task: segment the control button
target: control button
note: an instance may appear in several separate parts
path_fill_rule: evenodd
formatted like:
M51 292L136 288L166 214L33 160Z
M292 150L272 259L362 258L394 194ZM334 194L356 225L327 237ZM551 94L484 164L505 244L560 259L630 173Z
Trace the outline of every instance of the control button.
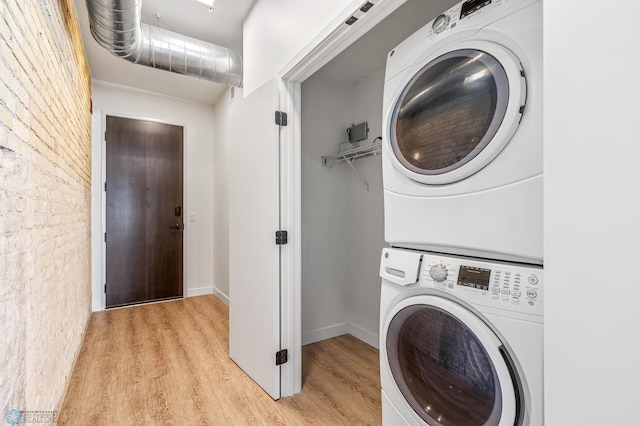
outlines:
M513 292L512 290L512 295L515 297L519 297L521 296L521 292L518 290L514 290Z
M519 297L512 297L511 301L513 302L511 303L518 304L519 304L519 300L520 301Z
M526 293L528 298L535 299L537 296L537 291L532 289L528 289Z
M432 25L432 27L435 33L438 34L445 30L448 25L450 21L450 19L448 15L444 14L440 14L440 15L436 17Z
M492 292L496 294L500 293L500 289L497 287L493 287L492 290Z
M535 304L534 300L528 300L528 304L532 306Z
M535 275L532 275L528 277L528 282L533 285L534 285L538 284L539 280L538 279Z
M509 296L503 296L502 299L504 301L509 301Z
M507 295L511 294L510 293L510 290L508 289L502 289L502 292L500 293Z
M448 276L448 272L445 266L441 264L437 265L434 265L430 268L429 273L432 279L437 282L441 282L445 280Z
M499 296L498 294L494 294L493 293L492 298L497 300L498 298L499 300Z

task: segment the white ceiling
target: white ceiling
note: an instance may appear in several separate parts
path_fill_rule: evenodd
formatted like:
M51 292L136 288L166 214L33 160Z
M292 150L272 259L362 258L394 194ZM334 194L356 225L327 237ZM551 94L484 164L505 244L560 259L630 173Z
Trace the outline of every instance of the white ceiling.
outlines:
M97 44L90 34L86 0L74 0L79 20L92 78L195 101L213 104L224 91L226 86L215 83L130 63L113 55ZM207 6L194 0L142 0L142 21L146 23L236 50L242 52L242 25L255 0L216 0L213 12L209 12Z
M352 84L385 66L386 54L400 42L439 14L458 2L458 0L408 0L405 4L315 74L315 78L348 84ZM86 4L86 0L74 0L79 19L92 78L176 97L210 104L214 104L227 86L134 64L114 56L96 43L90 33ZM142 18L143 22L170 30L226 47L242 51L242 23L256 0L216 0L214 10L210 13L207 6L195 0L142 0Z
M409 0L350 46L343 52L314 74L313 78L336 83L353 84L360 80L385 67L387 53L409 36L440 14L459 2L459 0Z

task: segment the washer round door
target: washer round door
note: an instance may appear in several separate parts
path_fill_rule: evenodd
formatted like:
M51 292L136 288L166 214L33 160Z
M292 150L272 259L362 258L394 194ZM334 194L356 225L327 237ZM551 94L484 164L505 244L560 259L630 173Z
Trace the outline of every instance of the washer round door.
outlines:
M386 338L382 350L385 354L386 364L401 395L416 415L429 425L473 426L484 425L521 425L523 410L522 392L516 371L507 352L494 332L475 314L453 301L430 295L424 295L405 299L393 309L385 324Z
M427 63L414 74L408 74L408 81L394 103L389 120L389 140L396 166L405 174L414 180L427 184L447 184L467 178L483 168L495 158L511 139L519 124L524 108L526 97L526 82L520 62L510 51L500 45L491 42L477 41L454 44L427 59Z

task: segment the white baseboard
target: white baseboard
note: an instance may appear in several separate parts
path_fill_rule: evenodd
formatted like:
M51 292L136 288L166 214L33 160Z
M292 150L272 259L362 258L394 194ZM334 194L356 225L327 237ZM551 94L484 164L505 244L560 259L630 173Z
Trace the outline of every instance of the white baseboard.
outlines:
M229 300L228 296L223 293L219 290L213 286L206 287L201 287L187 290L187 297L192 297L205 295L209 295L213 294L222 301L225 305L229 306Z
M229 306L229 297L216 288L214 286L213 289L212 293L226 305Z
M302 346L339 336L347 333L348 327L348 323L342 323L302 333Z
M213 294L213 290L214 290L213 286L208 286L206 287L202 287L187 289L187 293L186 297L192 297L206 295Z
M352 323L348 323L347 332L358 339L379 350L379 338L378 334L369 331L357 325Z
M350 334L356 338L373 347L379 350L379 340L378 335L352 323L343 323L305 332L302 335L302 346L306 345L346 334Z

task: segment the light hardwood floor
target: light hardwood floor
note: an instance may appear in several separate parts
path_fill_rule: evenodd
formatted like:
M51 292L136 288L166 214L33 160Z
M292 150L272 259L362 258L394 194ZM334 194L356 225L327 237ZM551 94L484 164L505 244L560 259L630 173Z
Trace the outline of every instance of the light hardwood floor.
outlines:
M351 336L345 335L303 347L303 391L295 396L274 401L245 375L228 357L228 308L214 296L202 296L168 302L107 311L93 314L60 412L58 424L63 425L290 425L332 425L381 424L381 412L378 351Z

